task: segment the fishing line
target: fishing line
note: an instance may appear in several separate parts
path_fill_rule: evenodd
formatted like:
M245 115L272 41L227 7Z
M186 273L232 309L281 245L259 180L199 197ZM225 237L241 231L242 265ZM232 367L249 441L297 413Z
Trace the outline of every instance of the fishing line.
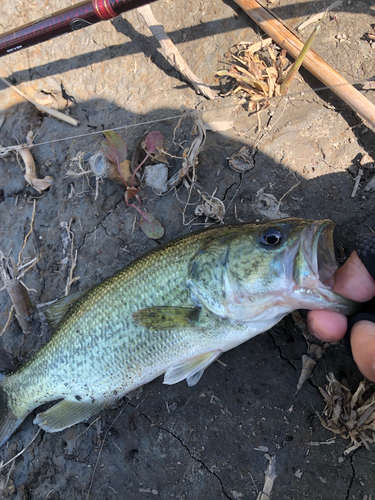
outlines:
M4 147L0 147L0 157L6 155L8 152L17 151L26 147L30 149L36 147L48 145L66 141L72 141L83 138L102 134L105 132L115 131L133 128L150 125L182 118L187 116L196 114L201 115L227 109L232 109L237 106L233 104L220 106L212 109L201 110L195 109L187 109L181 114L168 116L168 117L140 122L132 124L121 125L117 127L107 128L100 131L96 131L72 136L68 136L53 140L30 144L18 145ZM285 96L275 96L256 101L252 101L261 104L265 102L298 97L303 97L306 95L347 85L357 85L362 84L368 80L364 80L353 83L339 84L331 87L325 86L314 88L316 89L303 90L289 94ZM243 102L238 101L238 106L246 102L246 96L245 94ZM203 100L198 106L205 102ZM254 112L250 114L257 114Z

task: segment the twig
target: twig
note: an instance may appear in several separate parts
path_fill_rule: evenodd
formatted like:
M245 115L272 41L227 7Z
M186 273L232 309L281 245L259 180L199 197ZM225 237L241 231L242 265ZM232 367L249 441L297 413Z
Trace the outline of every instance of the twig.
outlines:
M179 71L186 80L191 83L197 93L202 94L209 99L214 99L218 97L216 93L210 89L208 85L207 85L192 72L178 50L165 31L163 26L158 22L154 16L150 6L149 5L145 5L136 9L141 15L155 38L157 39L165 53L167 59L170 64Z
M5 491L10 479L10 476L14 468L15 462L13 459L12 464L7 474L6 481L4 487L3 486L2 490Z
M106 431L101 444L96 462L94 468L89 486L86 498L86 500L88 500L90 495L91 489L93 484L96 471L100 457L104 444L104 443L109 432L123 412L127 403L125 403L118 414L110 425Z
M74 446L76 442L82 435L83 435L88 432L88 430L102 417L100 416L93 420L87 428L76 437L74 441Z
M355 179L355 184L353 190L351 194L351 196L353 199L356 195L357 191L359 187L360 181L363 174L363 170L361 169L359 169L358 174Z
M301 181L296 181L298 182L294 185L285 193L283 195L278 202L275 212L275 217L276 217L279 211L281 203L285 197L299 185L301 184Z
M40 259L40 256L36 256L38 257L35 257L28 262L21 266L18 266L18 271L20 271L26 267L26 269L21 272L18 276L18 279L22 278L24 275L38 263ZM32 290L30 289L28 288L28 290Z
M297 30L300 31L302 30L311 24L318 21L324 17L325 13L334 9L342 5L342 0L336 0L336 1L331 4L331 5L319 12L311 16L297 27Z
M50 115L56 118L66 122L74 126L78 126L80 122L77 120L58 111L39 104L34 101L4 78L0 76L0 80L6 85L11 88L23 98L28 101L36 107L41 111Z
M30 185L40 194L45 190L49 188L54 184L54 180L51 176L47 176L42 179L38 178L37 176L35 163L30 151L26 147L18 151L24 162L26 171L24 177L27 183Z
M271 457L271 456L267 454L265 455L269 463L269 464L265 472L265 481L262 492L259 493L257 500L270 500L270 498L273 487L274 480L277 478L276 469L276 456Z
M0 470L2 469L18 458L20 456L27 450L36 439L42 429L40 427L36 434L28 444L17 454L14 457L4 464L1 464L0 466Z

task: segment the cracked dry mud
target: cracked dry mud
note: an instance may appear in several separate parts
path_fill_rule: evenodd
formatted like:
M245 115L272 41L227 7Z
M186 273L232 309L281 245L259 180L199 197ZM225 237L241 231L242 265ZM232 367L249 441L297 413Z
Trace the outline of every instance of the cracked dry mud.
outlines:
M363 153L374 157L374 132L329 91L313 91L321 85L303 70L288 101L272 102L271 113L262 114L264 129L259 137L255 131L257 121L234 95L211 103L196 95L169 65L139 15L135 12L0 59L1 72L30 96L62 110L67 109L82 122L78 130L40 113L9 90L1 87L1 115L5 117L0 133L2 147L24 141L30 129L38 134L34 142L47 143L32 150L41 177L52 175L57 183L41 196L28 186L14 157L0 158L0 249L17 257L30 224L33 199L37 199L34 229L23 257L41 256L37 265L24 277L34 304L45 303L63 295L69 270L63 261L63 222L70 223L78 258L72 291L82 290L106 278L158 243L146 238L134 221L135 211L125 206L122 187L108 181L101 183L95 200L95 181L68 178L65 174L80 151L86 159L99 149L100 134L54 143L56 139L181 115L183 108L197 108L216 131L209 131L197 168L198 181L204 190L222 200L227 208L225 222L266 220L260 190L282 200L278 211L293 216L333 219L337 223L336 238L338 257L351 253L356 233L375 229L373 209L374 194L363 189L375 172L366 168L355 198L350 197ZM2 470L2 497L20 500L59 499L256 499L263 486L268 454L276 457L276 474L271 499L363 500L375 492L375 452L360 448L348 457L342 454L350 443L334 436L321 426L315 412L325 408L317 387L324 385L328 371L355 386L362 378L342 344L331 346L316 367L312 378L296 393L302 356L307 350L305 339L290 316L276 327L228 353L210 367L196 386L189 389L185 383L165 387L158 378L141 391L91 420L54 435L41 432L21 457ZM229 47L241 41L258 41L260 30L232 1L203 1L161 0L151 6L193 71L214 88L218 86L215 76ZM350 81L361 81L375 74L374 49L363 36L375 21L372 0L344 1L339 10L324 22L314 45L320 54ZM201 226L203 217L185 226L182 213L189 194L183 186L176 197L173 192L160 198L147 188L141 194L145 208L166 227L162 243ZM36 312L32 333L25 338L13 320L1 339L2 347L25 360L48 340L51 332ZM0 30L22 24L72 3L68 1L44 0L39 2L3 2ZM279 17L294 26L330 3L322 1L281 0L269 4ZM4 463L24 448L37 432L31 414L0 452ZM245 146L253 152L254 168L242 177L228 167L228 157ZM128 144L130 156L149 125L141 125L119 131ZM162 132L170 147L178 118L152 125ZM2 291L0 322L5 326L10 306L9 298ZM193 219L195 206L186 206L185 223ZM374 103L375 95L369 90L365 95ZM171 161L172 175L179 166ZM307 39L311 26L302 33Z

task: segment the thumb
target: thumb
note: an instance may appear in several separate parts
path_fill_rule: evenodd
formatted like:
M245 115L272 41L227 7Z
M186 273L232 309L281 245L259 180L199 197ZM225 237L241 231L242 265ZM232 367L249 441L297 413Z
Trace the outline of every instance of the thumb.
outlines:
M369 321L361 320L354 324L351 331L351 344L353 356L356 363L361 372L370 380L375 382L375 324Z
M375 296L375 282L374 280L358 256L356 252L353 252L349 258L341 268L337 270L334 276L334 283L333 290L338 293L357 302L365 302L371 299Z
M354 251L349 258L341 268L334 274L334 281L333 290L338 293L357 302L366 302L375 296L375 282L358 256ZM330 311L315 310L308 313L308 325L311 332L319 339L325 341L336 341L343 337L347 329L347 322L346 317L341 314Z

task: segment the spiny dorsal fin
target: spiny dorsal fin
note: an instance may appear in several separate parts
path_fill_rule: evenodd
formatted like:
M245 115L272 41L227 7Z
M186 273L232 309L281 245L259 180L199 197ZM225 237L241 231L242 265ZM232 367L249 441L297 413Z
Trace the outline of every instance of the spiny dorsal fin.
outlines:
M157 307L153 307L137 310L133 315L133 321L145 327L160 330L164 330L180 328L190 328L196 326L199 320L200 308L191 308L168 306L159 306Z
M46 317L48 322L52 329L56 329L59 324L66 313L73 304L87 292L87 290L72 293L69 295L60 299L50 306L45 312Z

